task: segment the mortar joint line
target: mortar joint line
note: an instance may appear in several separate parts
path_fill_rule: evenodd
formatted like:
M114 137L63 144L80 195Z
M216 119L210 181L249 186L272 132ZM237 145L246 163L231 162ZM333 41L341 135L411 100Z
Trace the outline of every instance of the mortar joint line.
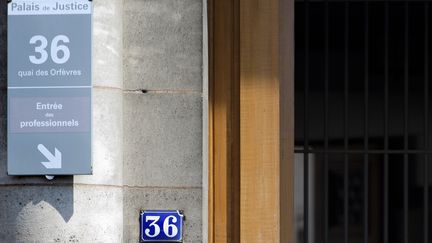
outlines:
M123 188L136 189L168 189L172 190L174 189L183 190L194 189L192 190L202 189L202 187L187 186L181 187L174 187L164 186L160 187L156 186L146 186L124 185L119 185L99 184L77 183L66 183L64 182L56 183L52 182L54 183L25 183L19 184L21 183L1 184L0 187L5 187L39 187L37 186L44 187L52 187L73 186L84 186L88 187L92 186L97 187L109 187L123 189Z
M126 90L122 90L126 93L146 94L197 94L201 95L202 93L201 91L189 90L160 90L142 89L124 89Z

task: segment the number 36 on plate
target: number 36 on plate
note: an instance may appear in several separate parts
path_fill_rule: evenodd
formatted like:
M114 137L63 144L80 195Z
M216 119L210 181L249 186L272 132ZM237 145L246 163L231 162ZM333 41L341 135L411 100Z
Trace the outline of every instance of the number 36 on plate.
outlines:
M182 230L184 217L181 210L147 210L145 211L141 211L140 218L140 238L141 242L183 242L183 234Z

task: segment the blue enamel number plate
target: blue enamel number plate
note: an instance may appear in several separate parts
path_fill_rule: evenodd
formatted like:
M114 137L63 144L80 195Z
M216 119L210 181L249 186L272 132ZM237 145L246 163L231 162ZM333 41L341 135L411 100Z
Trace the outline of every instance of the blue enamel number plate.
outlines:
M180 210L148 210L146 211L142 211L140 215L140 238L141 242L183 242L183 234L182 230L184 217Z

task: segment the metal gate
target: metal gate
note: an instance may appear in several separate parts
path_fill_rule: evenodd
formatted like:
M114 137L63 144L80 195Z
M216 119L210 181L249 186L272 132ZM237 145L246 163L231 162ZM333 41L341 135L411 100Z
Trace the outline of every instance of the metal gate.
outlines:
M346 243L368 242L373 243L409 243L432 242L430 222L431 214L429 209L432 180L431 175L432 133L430 124L432 117L429 78L430 6L429 1L363 1L353 0L315 1L296 1L295 48L295 138L296 148L295 153L296 187L295 196L296 242L315 243L341 242Z

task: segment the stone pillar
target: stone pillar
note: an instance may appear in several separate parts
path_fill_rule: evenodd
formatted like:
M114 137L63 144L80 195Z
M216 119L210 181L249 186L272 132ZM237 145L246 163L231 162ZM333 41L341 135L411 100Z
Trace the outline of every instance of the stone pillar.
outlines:
M95 87L93 93L93 176L56 177L53 181L48 181L43 177L11 177L6 175L6 83L6 43L7 37L6 22L6 1L0 2L0 184L0 242L122 242L123 236L123 153L122 139L123 135L122 100L123 77L122 68L123 45L122 38L122 27L123 1L115 0L94 0L93 56L94 74L93 82Z
M124 97L124 184L124 242L137 242L139 233L138 213L140 209L183 209L186 217L184 232L184 242L191 243L202 242L202 160L202 68L203 62L202 40L203 28L202 24L203 12L203 0L124 0L124 72L125 76Z

